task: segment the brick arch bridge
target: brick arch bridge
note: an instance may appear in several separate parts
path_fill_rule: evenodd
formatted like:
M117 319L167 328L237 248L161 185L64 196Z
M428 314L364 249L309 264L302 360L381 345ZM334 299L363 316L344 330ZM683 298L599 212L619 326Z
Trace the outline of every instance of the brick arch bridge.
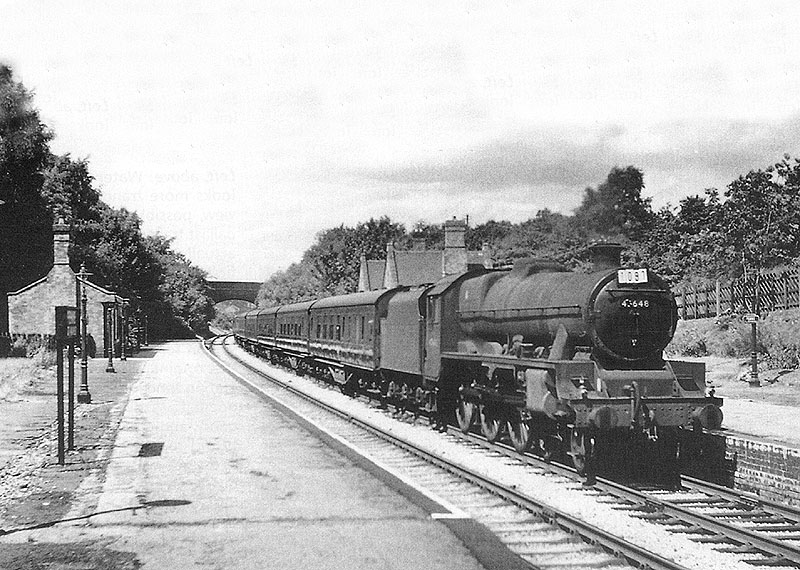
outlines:
M262 283L258 282L210 281L206 281L210 287L210 294L215 303L230 300L239 300L248 301L255 304L258 291Z

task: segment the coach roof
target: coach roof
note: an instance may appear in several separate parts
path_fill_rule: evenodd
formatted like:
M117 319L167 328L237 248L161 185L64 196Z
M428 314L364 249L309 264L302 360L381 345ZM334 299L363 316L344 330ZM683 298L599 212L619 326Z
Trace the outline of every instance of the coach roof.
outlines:
M306 313L316 301L308 301L286 305L277 308L276 312L282 315L289 313L298 313L296 312Z
M385 289L381 290L361 292L320 299L313 305L312 310L329 308L374 305L383 297L396 292L401 289Z

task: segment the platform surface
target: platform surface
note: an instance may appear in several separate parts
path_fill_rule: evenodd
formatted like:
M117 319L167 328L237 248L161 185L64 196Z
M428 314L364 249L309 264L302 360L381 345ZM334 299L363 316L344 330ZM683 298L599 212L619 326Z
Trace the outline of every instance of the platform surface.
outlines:
M49 528L16 532L0 538L0 544L52 545L53 553L69 545L86 554L82 568L101 567L99 560L116 561L114 568L188 568L375 569L476 569L482 566L443 524L390 488L319 441L268 404L261 401L200 354L198 343L171 343L144 364L139 378L134 382L97 498L80 493L67 518L78 518Z

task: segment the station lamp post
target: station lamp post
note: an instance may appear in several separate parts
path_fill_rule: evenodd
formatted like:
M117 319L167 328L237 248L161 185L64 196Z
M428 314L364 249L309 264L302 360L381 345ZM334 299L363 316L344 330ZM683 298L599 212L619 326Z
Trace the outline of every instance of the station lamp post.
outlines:
M126 353L126 346L129 332L128 329L128 325L129 299L123 299L122 302L121 313L122 317L121 326L121 346L120 361L126 361L127 358Z
M86 281L91 274L86 271L85 264L82 264L81 268L77 276L77 282L81 292L80 298L81 302L81 310L80 314L81 322L81 378L79 391L77 395L77 401L80 403L91 403L91 396L88 386L88 379L87 318L87 304Z
M104 334L105 340L104 345L107 351L108 362L105 371L108 373L116 373L113 362L113 358L115 339L114 312L116 309L116 301L108 301L102 303L104 310Z

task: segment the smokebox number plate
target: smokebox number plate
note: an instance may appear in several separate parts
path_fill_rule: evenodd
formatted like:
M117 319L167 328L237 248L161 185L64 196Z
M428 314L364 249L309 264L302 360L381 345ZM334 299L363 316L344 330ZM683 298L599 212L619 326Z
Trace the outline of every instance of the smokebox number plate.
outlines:
M619 284L639 284L648 282L648 276L647 269L622 269L617 271L618 275L617 279Z

